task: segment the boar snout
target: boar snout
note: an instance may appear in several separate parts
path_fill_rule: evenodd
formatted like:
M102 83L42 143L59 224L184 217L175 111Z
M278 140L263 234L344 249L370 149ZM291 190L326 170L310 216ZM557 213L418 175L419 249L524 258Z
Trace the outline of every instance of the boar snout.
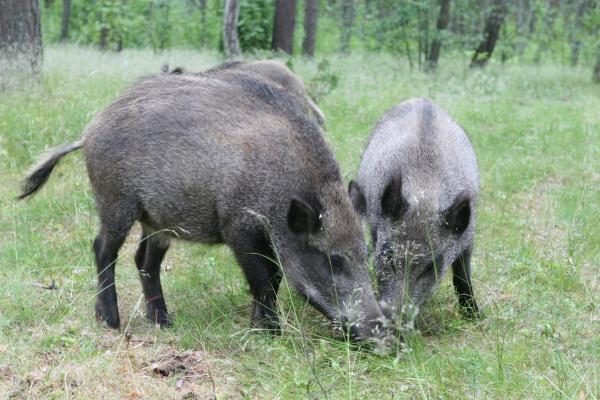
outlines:
M367 341L370 339L384 338L393 332L387 328L389 324L386 317L382 314L376 318L365 321L360 321L350 324L349 331L350 338L354 341Z

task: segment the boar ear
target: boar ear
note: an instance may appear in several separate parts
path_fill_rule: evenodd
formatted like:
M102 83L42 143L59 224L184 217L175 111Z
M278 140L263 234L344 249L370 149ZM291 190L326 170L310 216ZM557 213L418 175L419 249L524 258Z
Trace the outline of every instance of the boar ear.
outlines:
M444 223L453 233L461 233L465 231L469 224L471 211L470 208L470 199L467 193L461 193L455 200L453 205L447 210L442 213Z
M288 212L287 219L289 229L296 234L306 234L314 232L320 228L320 219L317 211L307 203L297 198L292 198Z
M356 211L361 215L365 215L366 211L366 200L364 195L358 184L352 179L349 184L348 191L351 201Z
M406 212L408 205L402 195L402 181L400 176L393 176L384 191L381 199L382 215L394 219L398 219Z

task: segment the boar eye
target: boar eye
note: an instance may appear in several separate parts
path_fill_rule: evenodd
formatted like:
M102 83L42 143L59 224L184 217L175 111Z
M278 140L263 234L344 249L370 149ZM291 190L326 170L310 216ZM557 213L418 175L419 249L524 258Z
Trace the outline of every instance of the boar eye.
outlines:
M454 233L459 234L465 231L469 225L470 215L470 207L469 198L465 199L459 196L452 207L442 213L442 218L444 225Z

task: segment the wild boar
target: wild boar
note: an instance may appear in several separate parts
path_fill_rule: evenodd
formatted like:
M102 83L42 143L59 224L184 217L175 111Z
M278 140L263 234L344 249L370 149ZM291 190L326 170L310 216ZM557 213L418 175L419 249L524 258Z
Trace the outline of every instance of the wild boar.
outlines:
M196 74L212 74L216 73L220 76L226 77L229 73L233 73L240 72L258 75L259 79L268 79L271 84L278 85L304 101L308 107L309 111L322 127L325 123L325 117L323 113L307 92L304 84L301 78L294 73L283 63L275 60L260 60L251 62L234 61L225 63L211 69ZM182 67L177 67L169 71L168 65L162 68L162 72L169 72L175 74L192 73L187 71Z
M114 275L118 252L134 222L141 222L142 234L135 258L146 300L148 318L162 326L171 324L160 281L160 266L172 238L211 244L224 243L231 248L248 281L253 298L252 325L277 332L279 324L276 308L276 296L283 273L294 288L329 319L342 322L353 338L360 340L387 338L386 322L373 292L367 269L367 252L359 217L354 210L342 181L338 166L317 124L307 116L302 102L286 90L255 74L213 72L203 74L158 74L141 78L87 125L80 140L51 150L26 177L20 199L31 195L43 185L60 159L69 152L83 148L88 174L95 197L100 227L94 246L98 277L96 317L115 329L120 326Z
M479 311L474 297L470 274L478 191L478 169L474 152L466 133L446 112L427 99L413 99L402 103L386 112L376 125L362 158L356 181L350 181L349 192L354 206L369 221L376 255L376 270L382 307L387 316L398 315L410 305L415 310L432 295L448 267L452 266L454 285L462 311L466 317L475 317Z

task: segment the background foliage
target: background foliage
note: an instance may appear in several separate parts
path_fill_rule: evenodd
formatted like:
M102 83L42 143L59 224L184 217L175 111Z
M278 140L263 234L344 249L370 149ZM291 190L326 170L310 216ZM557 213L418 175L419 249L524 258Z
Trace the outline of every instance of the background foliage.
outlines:
M205 47L217 49L222 47L221 35L224 0L206 0L206 16L204 25L198 0L72 0L70 41L79 44L99 46L113 50L150 47L156 50L168 48L200 48L204 42ZM402 56L414 65L421 64L432 40L437 36L443 37L444 47L442 53L444 57L457 56L468 58L479 40L489 7L489 1L463 0L451 1L450 24L447 30L438 33L435 26L439 10L439 0L404 1L386 0L354 0L355 14L351 49L385 51ZM585 12L579 27L575 27L575 15L581 0L511 0L496 53L496 58L503 62L541 62L541 60L570 63L573 40L581 41L580 56L585 63L591 63L600 48L600 5L598 0L585 0ZM242 50L270 49L274 7L274 0L241 0L238 28ZM343 28L340 20L342 3L347 0L321 0L317 39L317 54L330 54L338 51ZM42 7L44 41L52 43L59 41L63 2L56 0L46 0ZM304 0L299 0L296 18L296 48L300 50L303 31ZM108 31L106 44L101 43L103 29Z

